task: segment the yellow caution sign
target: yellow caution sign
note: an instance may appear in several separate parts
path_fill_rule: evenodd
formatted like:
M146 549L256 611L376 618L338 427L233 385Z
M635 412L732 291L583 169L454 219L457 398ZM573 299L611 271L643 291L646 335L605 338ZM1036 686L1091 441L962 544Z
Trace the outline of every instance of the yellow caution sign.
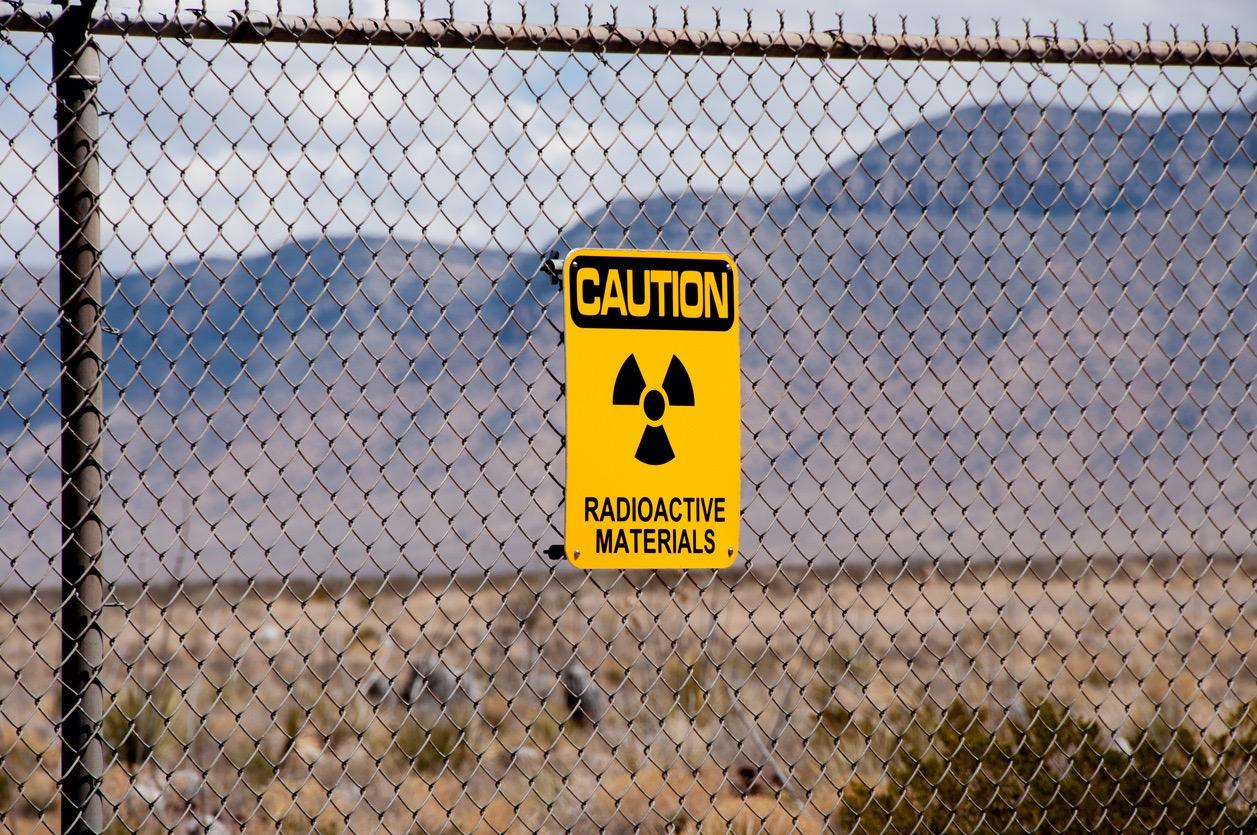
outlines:
M567 457L565 554L580 568L722 568L736 557L740 522L740 394L738 276L732 257L720 254L585 249L568 254L564 272L567 378Z

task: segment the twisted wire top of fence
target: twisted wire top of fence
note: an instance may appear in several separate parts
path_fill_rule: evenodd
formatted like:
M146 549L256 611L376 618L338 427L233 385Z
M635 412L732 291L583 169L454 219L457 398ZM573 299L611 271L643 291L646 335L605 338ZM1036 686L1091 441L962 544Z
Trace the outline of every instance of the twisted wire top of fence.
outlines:
M202 12L114 13L96 18L91 30L97 35L191 38L256 44L261 42L465 49L493 49L620 54L822 59L1100 64L1174 66L1257 67L1257 43L1234 40L1147 40L1058 37L1054 35L966 35L866 34L833 30L811 31L766 31L698 28L622 27L613 23L582 25L415 20L273 14L252 11L209 14ZM60 9L24 6L0 11L0 30L40 32L49 30L63 13Z

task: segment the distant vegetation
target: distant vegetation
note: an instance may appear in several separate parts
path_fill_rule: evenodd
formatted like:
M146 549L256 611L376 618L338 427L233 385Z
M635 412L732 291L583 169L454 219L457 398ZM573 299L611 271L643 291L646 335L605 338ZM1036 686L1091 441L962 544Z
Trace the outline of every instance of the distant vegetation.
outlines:
M146 599L105 615L114 650L104 672L105 797L113 832L300 833L412 832L443 833L796 833L800 835L994 835L998 833L1257 833L1257 679L1251 660L1254 631L1251 570L1188 576L1182 566L1172 578L1086 574L1010 582L998 574L896 579L745 574L726 586L727 575L689 573L596 577L574 590L526 577L504 594L491 584L237 589L203 600L184 595L158 613ZM59 761L53 669L26 666L0 674L5 699L0 734L0 832L45 832L57 826ZM10 658L55 657L58 634L14 631L3 644ZM1167 611L1192 613L1192 629L1148 615Z
M970 835L1035 831L1105 833L1109 834L1257 832L1257 780L1253 762L1257 749L1257 724L1252 706L1230 714L1225 732L1208 741L1183 726L1175 728L1160 720L1111 741L1096 721L1082 720L1051 700L1028 706L1020 720L1011 716L995 730L989 729L990 719L957 700L941 717L924 713L913 718L914 730L904 737L881 785L875 788L856 781L845 793L838 831L857 833L952 833Z

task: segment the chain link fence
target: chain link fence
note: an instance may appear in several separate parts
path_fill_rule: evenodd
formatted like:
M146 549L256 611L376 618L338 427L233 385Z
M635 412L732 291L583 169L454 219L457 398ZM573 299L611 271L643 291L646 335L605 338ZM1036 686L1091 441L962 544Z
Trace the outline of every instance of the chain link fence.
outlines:
M0 11L0 658L0 827L7 831L352 832L1251 832L1257 824L1256 484L1257 46L1242 41L1006 31L960 37L854 34L813 21L807 32L732 30L727 20L640 29L602 21L467 24L382 18L13 6ZM550 261L579 246L729 251L742 273L743 555L724 572L578 572L545 556L561 539L564 432L561 292Z

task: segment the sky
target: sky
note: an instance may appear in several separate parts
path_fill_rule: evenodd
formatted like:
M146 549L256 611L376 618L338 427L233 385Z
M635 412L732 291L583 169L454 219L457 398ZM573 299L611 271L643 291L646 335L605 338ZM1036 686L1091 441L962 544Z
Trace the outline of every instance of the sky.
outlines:
M504 247L541 246L582 213L627 192L643 198L653 191L721 187L732 192L796 187L865 149L876 138L953 107L1029 97L1081 106L1165 111L1180 106L1230 107L1251 92L1251 74L1235 73L1220 86L1212 72L980 65L785 62L733 62L552 55L337 49L275 45L256 49L203 41L188 51L176 41L103 39L105 78L106 262L119 271L212 253L257 251L284 239L356 232ZM54 216L48 211L55 170L51 160L46 44L27 36L0 54L0 139L0 180L13 197L14 209L0 213L0 262L51 260ZM1257 4L1235 0L1202 0L1198 3L1059 0L1036 3L1030 31L1046 33L1057 19L1062 36L1081 34L1080 16L1090 17L1089 33L1142 37L1144 21L1162 38L1177 19L1181 36L1233 37L1232 25L1257 38ZM1001 32L1023 33L1026 26L1004 1L972 0L949 2L859 0L841 5L845 30L867 32L899 29L901 12L910 32L944 31L994 32L993 15L1004 14ZM451 15L446 0L254 0L252 8L287 12L411 18ZM649 23L651 13L640 5L615 12L608 3L527 2L492 4L494 20ZM807 6L794 0L740 0L720 13L723 27L744 27L748 6L755 28L808 28ZM113 0L109 11L162 13L175 3ZM452 16L465 20L485 20L483 3L455 0ZM714 26L715 12L695 4L688 17L691 26ZM657 11L660 25L680 25L682 8L673 4ZM212 13L241 8L239 0L204 0ZM814 18L817 29L837 26L836 11Z

